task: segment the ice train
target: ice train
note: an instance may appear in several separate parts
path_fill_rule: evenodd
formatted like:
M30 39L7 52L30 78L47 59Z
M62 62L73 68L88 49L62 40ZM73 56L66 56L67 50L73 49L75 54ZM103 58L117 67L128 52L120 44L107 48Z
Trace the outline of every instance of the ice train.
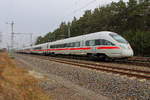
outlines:
M21 48L18 52L26 53L43 54L47 55L54 54L65 54L82 55L94 56L105 59L106 58L114 58L112 59L119 58L125 58L132 57L134 53L133 54L133 50L127 40L126 40L121 36L116 33L107 31L103 31L101 32L91 33L89 34L73 37L65 39L59 40L53 42L49 42L37 45L30 47L26 47L22 49Z

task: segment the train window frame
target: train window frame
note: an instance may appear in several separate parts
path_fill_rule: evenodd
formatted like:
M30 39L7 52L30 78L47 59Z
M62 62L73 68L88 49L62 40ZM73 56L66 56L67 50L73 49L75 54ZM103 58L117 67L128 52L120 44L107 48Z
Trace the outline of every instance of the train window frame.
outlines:
M113 44L113 43L107 40L103 39L102 40L102 45L108 45L112 46Z
M67 48L67 43L66 44L65 42L64 47Z
M85 43L86 46L95 46L95 40L87 40Z
M81 45L81 43L79 42L73 42L71 43L67 43L54 45L50 45L50 48L62 48L75 47L80 47Z
M36 47L32 49L36 50L41 50L43 48L41 47Z
M99 45L103 45L103 40L101 39L97 39L96 38L95 43L95 46ZM98 42L96 42L96 41L100 41Z
M71 47L75 47L75 43L73 41L70 45Z
M53 48L53 45L50 45L50 48Z
M89 40L85 42L85 45L88 46L94 46L107 45L113 46L116 45L111 42L107 40L103 39L95 39L93 40ZM97 42L98 41L100 42ZM91 44L90 45L90 43L91 43Z
M76 47L80 47L80 42L73 42L75 43L74 46Z
M66 47L69 47L69 43L66 43Z
M89 44L89 40L85 42L85 46L91 46Z
M48 50L49 46L47 43L47 48Z
M111 34L113 33L109 34L115 41L120 42L118 43L128 44L128 41L120 35L116 34Z

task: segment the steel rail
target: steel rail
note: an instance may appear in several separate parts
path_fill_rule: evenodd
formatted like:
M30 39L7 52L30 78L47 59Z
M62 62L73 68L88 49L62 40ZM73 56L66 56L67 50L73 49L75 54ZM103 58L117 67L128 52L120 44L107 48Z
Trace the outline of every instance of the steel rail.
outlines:
M42 56L38 56L38 58L47 60L56 62L61 63L72 65L81 67L90 69L95 70L109 72L118 74L123 75L127 75L129 77L134 77L142 79L146 79L150 80L150 71L139 70L135 69L127 68L114 67L105 65L92 63L79 61L71 59L72 60L68 59L60 58L52 57Z

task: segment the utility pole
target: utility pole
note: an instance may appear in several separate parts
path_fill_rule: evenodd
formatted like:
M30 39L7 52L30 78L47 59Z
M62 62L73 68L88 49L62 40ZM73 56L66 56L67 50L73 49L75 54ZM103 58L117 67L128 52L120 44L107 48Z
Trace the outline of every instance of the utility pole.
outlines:
M14 42L13 44L14 40L14 22L12 20L11 27L12 31L11 35L12 33L11 40L11 48L13 51Z
M30 46L32 47L33 43L32 41L33 33L15 33L13 34L22 35L30 35L30 42L31 42Z
M11 26L11 50L13 50L13 47L14 43L13 45L14 39L14 21L10 22L12 23L7 23L5 24L10 24Z
M9 53L10 48L9 44L7 42L7 50Z
M14 21L10 22L12 23L7 23L5 24L10 24L11 26L11 46L10 55L13 59L14 58L13 55L13 50L14 46L13 48L14 44Z
M70 24L68 24L68 38L69 38L71 34L70 33Z
M14 30L14 24L15 24L13 20L11 23L7 23L5 24L10 24L11 26L11 47L10 45L11 49L10 47L11 51L10 49L11 53L12 58L13 56L12 52L13 54L14 45L14 35L17 34L17 35L20 34L30 35L30 37L31 41L30 39L31 45L30 44L31 48L33 44L32 41L33 33L15 33Z
M0 45L2 42L2 33L0 31ZM0 50L2 48L1 44L0 46Z
M0 44L2 41L2 33L0 31Z
M30 40L31 44L31 48L33 44L32 41L32 37L33 33L31 33L30 36L31 42Z

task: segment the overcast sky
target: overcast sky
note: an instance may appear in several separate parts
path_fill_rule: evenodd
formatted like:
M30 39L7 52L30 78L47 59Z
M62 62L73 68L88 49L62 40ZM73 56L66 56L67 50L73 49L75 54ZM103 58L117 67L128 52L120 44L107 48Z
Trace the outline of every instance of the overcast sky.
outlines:
M83 15L84 11L88 9L93 9L99 6L105 5L114 1L116 2L120 0L0 0L0 31L2 35L2 42L0 47L6 47L8 43L10 46L10 35L11 29L9 24L5 24L8 23L9 23L13 20L15 22L14 27L14 31L17 33L33 33L34 41L37 36L44 35L49 32L52 31L50 32L54 31L54 29L58 28L59 24L63 21L71 21L74 16L75 16L78 18ZM20 47L21 46L24 44L24 45L28 45L30 42L30 36L28 35L16 35L15 38L15 45ZM127 1L129 0L125 0L123 1Z

